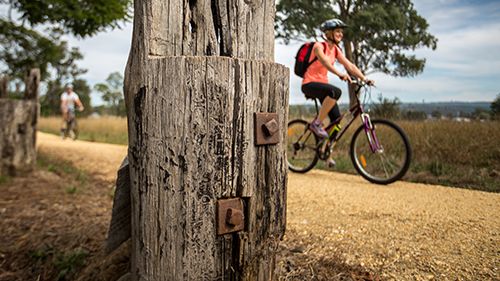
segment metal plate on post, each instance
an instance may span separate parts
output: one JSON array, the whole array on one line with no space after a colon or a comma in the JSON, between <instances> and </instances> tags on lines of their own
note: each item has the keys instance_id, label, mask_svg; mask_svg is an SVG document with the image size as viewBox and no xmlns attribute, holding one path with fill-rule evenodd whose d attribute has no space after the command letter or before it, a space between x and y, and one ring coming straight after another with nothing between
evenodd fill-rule
<instances>
[{"instance_id":1,"label":"metal plate on post","mask_svg":"<svg viewBox=\"0 0 500 281\"><path fill-rule=\"evenodd\" d=\"M222 235L243 230L245 225L244 211L243 207L243 203L242 199L238 198L233 198L229 199L222 199L217 201L217 234Z\"/></svg>"},{"instance_id":2,"label":"metal plate on post","mask_svg":"<svg viewBox=\"0 0 500 281\"><path fill-rule=\"evenodd\" d=\"M280 132L278 114L276 113L268 113L260 112L255 114L255 144L260 145L277 144L280 140Z\"/></svg>"}]
</instances>

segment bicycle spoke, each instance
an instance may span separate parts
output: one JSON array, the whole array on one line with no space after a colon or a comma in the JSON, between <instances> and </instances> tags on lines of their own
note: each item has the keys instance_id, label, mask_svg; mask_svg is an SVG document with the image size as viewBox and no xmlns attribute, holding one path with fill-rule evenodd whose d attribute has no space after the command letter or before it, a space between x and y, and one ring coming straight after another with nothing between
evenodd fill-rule
<instances>
[{"instance_id":1,"label":"bicycle spoke","mask_svg":"<svg viewBox=\"0 0 500 281\"><path fill-rule=\"evenodd\" d=\"M410 156L409 146L406 138L397 126L390 122L382 120L377 120L372 122L378 130L365 133L364 127L358 128L353 137L353 142L351 145L351 157L356 168L361 175L370 181L377 183L389 183L400 178L405 173L409 166ZM373 148L376 141L378 149L372 153L372 146Z\"/></svg>"},{"instance_id":2,"label":"bicycle spoke","mask_svg":"<svg viewBox=\"0 0 500 281\"><path fill-rule=\"evenodd\" d=\"M303 120L293 120L288 125L287 143L288 155L288 166L292 171L301 172L305 172L311 169L317 161L316 148L316 138L308 129L308 123Z\"/></svg>"}]
</instances>

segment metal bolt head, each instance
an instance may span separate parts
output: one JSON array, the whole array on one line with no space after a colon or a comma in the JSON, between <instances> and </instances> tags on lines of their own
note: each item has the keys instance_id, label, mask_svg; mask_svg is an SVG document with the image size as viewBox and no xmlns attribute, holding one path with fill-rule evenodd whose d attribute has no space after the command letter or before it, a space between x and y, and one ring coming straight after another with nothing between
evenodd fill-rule
<instances>
[{"instance_id":1,"label":"metal bolt head","mask_svg":"<svg viewBox=\"0 0 500 281\"><path fill-rule=\"evenodd\" d=\"M232 208L228 208L226 214L226 224L227 224L231 226L235 226L240 224L243 222L244 216L242 211Z\"/></svg>"},{"instance_id":2,"label":"metal bolt head","mask_svg":"<svg viewBox=\"0 0 500 281\"><path fill-rule=\"evenodd\" d=\"M276 120L275 119L271 119L271 120L264 124L263 127L264 132L269 136L271 136L275 134L279 129L279 126Z\"/></svg>"}]
</instances>

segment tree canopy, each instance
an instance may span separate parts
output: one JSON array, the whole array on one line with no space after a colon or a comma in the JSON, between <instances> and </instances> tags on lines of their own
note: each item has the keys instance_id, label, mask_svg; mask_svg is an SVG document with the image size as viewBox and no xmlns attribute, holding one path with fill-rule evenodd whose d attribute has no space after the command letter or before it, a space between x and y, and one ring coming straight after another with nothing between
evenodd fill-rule
<instances>
[{"instance_id":1,"label":"tree canopy","mask_svg":"<svg viewBox=\"0 0 500 281\"><path fill-rule=\"evenodd\" d=\"M85 1L77 0L0 0L0 4L6 5L9 9L8 18L0 18L0 62L7 68L6 73L15 78L22 78L27 70L31 68L40 68L43 82L49 77L49 67L57 68L59 65L74 64L76 60L81 59L82 55L75 48L70 49L65 41L60 40L63 34L72 34L78 37L91 36L107 28L114 28L130 18L129 0L89 0Z\"/></svg>"},{"instance_id":2,"label":"tree canopy","mask_svg":"<svg viewBox=\"0 0 500 281\"><path fill-rule=\"evenodd\" d=\"M40 68L42 81L46 82L47 90L41 101L43 114L59 113L59 98L64 89L64 84L68 82L73 83L75 90L79 95L86 108L90 108L90 88L85 81L78 77L87 71L78 67L76 63L84 57L77 48L70 48L67 43L61 39L64 34L70 34L81 38L92 36L101 31L118 27L120 23L129 20L131 15L130 0L0 0L0 3L9 9L7 17L0 18L0 66L3 72L15 80L23 80L26 72L32 68Z\"/></svg>"},{"instance_id":3,"label":"tree canopy","mask_svg":"<svg viewBox=\"0 0 500 281\"><path fill-rule=\"evenodd\" d=\"M338 18L346 22L349 27L345 30L344 43L346 57L358 66L364 73L381 72L395 76L413 76L422 72L425 65L425 58L418 58L411 52L418 48L425 47L436 49L437 39L427 31L428 27L427 21L418 14L411 0L280 0L277 5L277 12L275 24L276 37L283 39L286 44L291 40L306 40L320 36L318 28L323 21L333 18Z\"/></svg>"},{"instance_id":4,"label":"tree canopy","mask_svg":"<svg viewBox=\"0 0 500 281\"><path fill-rule=\"evenodd\" d=\"M496 119L500 119L500 93L499 93L491 104L490 106L492 117Z\"/></svg>"},{"instance_id":5,"label":"tree canopy","mask_svg":"<svg viewBox=\"0 0 500 281\"><path fill-rule=\"evenodd\" d=\"M99 83L94 86L94 89L102 94L102 98L108 105L114 115L126 115L126 110L124 102L123 85L123 77L121 73L117 72L112 72L114 73L109 74L107 78L105 83Z\"/></svg>"},{"instance_id":6,"label":"tree canopy","mask_svg":"<svg viewBox=\"0 0 500 281\"><path fill-rule=\"evenodd\" d=\"M66 42L60 40L60 34L53 32L50 36L45 36L34 30L19 26L11 22L0 19L0 60L6 68L5 73L14 78L23 79L25 74L32 68L40 68L43 82L49 78L49 72L48 70L51 66L59 78L66 76L71 72L75 75L83 73L85 71L76 67L76 61L83 58L80 52L75 48L70 49ZM66 73L60 73L63 69Z\"/></svg>"},{"instance_id":7,"label":"tree canopy","mask_svg":"<svg viewBox=\"0 0 500 281\"><path fill-rule=\"evenodd\" d=\"M80 37L92 36L106 28L113 28L117 27L120 21L128 20L130 17L130 12L129 8L130 0L88 0L84 1L78 0L0 0L1 4L9 4L11 9L15 9L20 16L18 20L31 26L41 25L42 24L49 25L53 28L58 28L63 29L66 33L70 33Z\"/></svg>"}]
</instances>

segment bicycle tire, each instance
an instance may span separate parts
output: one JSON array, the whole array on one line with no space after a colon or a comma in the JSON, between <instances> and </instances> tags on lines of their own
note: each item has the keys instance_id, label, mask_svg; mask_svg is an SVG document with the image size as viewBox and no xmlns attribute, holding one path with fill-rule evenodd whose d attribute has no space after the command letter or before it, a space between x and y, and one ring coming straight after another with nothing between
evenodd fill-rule
<instances>
[{"instance_id":1,"label":"bicycle tire","mask_svg":"<svg viewBox=\"0 0 500 281\"><path fill-rule=\"evenodd\" d=\"M77 121L75 118L73 121L72 119L71 130L73 134L72 135L72 140L74 140L78 139L78 134L79 134Z\"/></svg>"},{"instance_id":2,"label":"bicycle tire","mask_svg":"<svg viewBox=\"0 0 500 281\"><path fill-rule=\"evenodd\" d=\"M401 128L394 123L390 121L382 119L376 119L371 121L374 128L377 139L382 146L382 149L376 152L372 152L365 129L364 125L360 126L353 135L350 147L350 155L353 165L359 174L367 180L373 183L384 185L392 183L400 179L405 175L409 168L412 156L412 152L409 140L407 136Z\"/></svg>"},{"instance_id":3,"label":"bicycle tire","mask_svg":"<svg viewBox=\"0 0 500 281\"><path fill-rule=\"evenodd\" d=\"M314 168L319 159L316 150L318 143L318 138L313 132L309 130L309 124L307 121L300 119L296 119L288 122L287 139L287 159L288 167L291 171L299 173L305 173Z\"/></svg>"}]
</instances>

